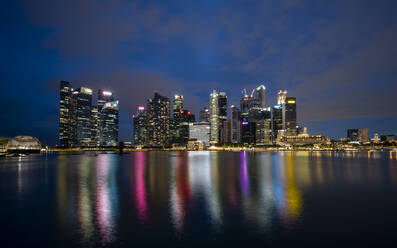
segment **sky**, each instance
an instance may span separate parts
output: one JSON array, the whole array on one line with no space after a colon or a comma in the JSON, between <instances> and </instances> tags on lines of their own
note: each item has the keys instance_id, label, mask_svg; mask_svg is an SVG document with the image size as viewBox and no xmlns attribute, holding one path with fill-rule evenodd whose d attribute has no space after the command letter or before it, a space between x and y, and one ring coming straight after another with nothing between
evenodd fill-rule
<instances>
[{"instance_id":1,"label":"sky","mask_svg":"<svg viewBox=\"0 0 397 248\"><path fill-rule=\"evenodd\" d=\"M42 0L28 1L5 0L0 9L0 80L1 84L0 97L0 137L11 137L22 134L36 136L44 144L56 145L58 140L59 96L59 80L71 81L74 87L87 86L96 90L100 88L112 91L120 99L120 128L119 139L123 141L132 140L132 115L136 112L138 104L146 104L146 100L152 97L154 91L171 98L176 93L184 95L185 107L197 115L200 108L208 105L209 95L213 89L226 92L228 96L228 104L238 104L244 88L251 89L262 84L266 86L267 102L269 106L275 104L278 89L287 89L288 95L297 97L298 124L308 127L309 133L327 135L332 138L345 137L347 128L368 128L370 133L397 134L397 104L395 99L397 90L397 1L367 1L363 0L307 1L300 0L272 1L217 1L213 0L189 1L146 1Z\"/></svg>"}]
</instances>

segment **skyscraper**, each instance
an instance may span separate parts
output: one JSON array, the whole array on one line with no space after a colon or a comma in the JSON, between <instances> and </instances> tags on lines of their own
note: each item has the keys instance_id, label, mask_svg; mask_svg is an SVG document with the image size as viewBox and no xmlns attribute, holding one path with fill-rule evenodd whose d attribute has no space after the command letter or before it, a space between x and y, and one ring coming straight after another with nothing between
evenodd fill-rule
<instances>
[{"instance_id":1,"label":"skyscraper","mask_svg":"<svg viewBox=\"0 0 397 248\"><path fill-rule=\"evenodd\" d=\"M277 138L279 131L283 130L283 109L282 105L278 104L279 105L275 105L272 109L272 126L273 140L274 142Z\"/></svg>"},{"instance_id":2,"label":"skyscraper","mask_svg":"<svg viewBox=\"0 0 397 248\"><path fill-rule=\"evenodd\" d=\"M173 105L173 116L176 120L180 112L180 110L183 110L183 95L177 94L175 96L174 94Z\"/></svg>"},{"instance_id":3,"label":"skyscraper","mask_svg":"<svg viewBox=\"0 0 397 248\"><path fill-rule=\"evenodd\" d=\"M155 91L153 99L148 100L148 123L149 145L156 147L163 147L168 145L170 136L170 99L159 94Z\"/></svg>"},{"instance_id":4,"label":"skyscraper","mask_svg":"<svg viewBox=\"0 0 397 248\"><path fill-rule=\"evenodd\" d=\"M260 85L260 86L256 88L256 99L257 99L259 103L261 108L265 108L266 106L266 87L264 85Z\"/></svg>"},{"instance_id":5,"label":"skyscraper","mask_svg":"<svg viewBox=\"0 0 397 248\"><path fill-rule=\"evenodd\" d=\"M200 111L199 116L199 121L202 122L209 122L209 118L210 114L209 109L207 107L203 107Z\"/></svg>"},{"instance_id":6,"label":"skyscraper","mask_svg":"<svg viewBox=\"0 0 397 248\"><path fill-rule=\"evenodd\" d=\"M224 123L227 119L227 96L225 92L220 92L218 96L219 117L219 140L221 144L224 139L223 136L227 134L224 134L225 129L224 128Z\"/></svg>"},{"instance_id":7,"label":"skyscraper","mask_svg":"<svg viewBox=\"0 0 397 248\"><path fill-rule=\"evenodd\" d=\"M231 143L237 144L235 143L240 143L241 139L241 113L239 109L233 105L231 107Z\"/></svg>"},{"instance_id":8,"label":"skyscraper","mask_svg":"<svg viewBox=\"0 0 397 248\"><path fill-rule=\"evenodd\" d=\"M112 92L106 90L100 89L98 91L98 97L97 101L98 109L98 113L100 113L105 103L109 102L113 102L115 100Z\"/></svg>"},{"instance_id":9,"label":"skyscraper","mask_svg":"<svg viewBox=\"0 0 397 248\"><path fill-rule=\"evenodd\" d=\"M72 89L70 83L65 81L60 81L60 102L59 135L59 143L61 146L68 147L73 146L74 143L72 139L73 137L72 133L73 131L72 125L73 123L73 113L71 112L72 106Z\"/></svg>"},{"instance_id":10,"label":"skyscraper","mask_svg":"<svg viewBox=\"0 0 397 248\"><path fill-rule=\"evenodd\" d=\"M95 147L99 145L98 142L99 142L98 131L98 109L96 106L92 106L91 109L91 123L92 121L91 128L91 141L90 146Z\"/></svg>"},{"instance_id":11,"label":"skyscraper","mask_svg":"<svg viewBox=\"0 0 397 248\"><path fill-rule=\"evenodd\" d=\"M285 104L286 100L287 91L285 90L279 90L277 98L277 103L278 105Z\"/></svg>"},{"instance_id":12,"label":"skyscraper","mask_svg":"<svg viewBox=\"0 0 397 248\"><path fill-rule=\"evenodd\" d=\"M85 87L80 87L73 93L77 103L76 108L76 126L77 140L79 145L84 147L90 145L91 139L91 129L92 123L91 118L92 96L92 89Z\"/></svg>"},{"instance_id":13,"label":"skyscraper","mask_svg":"<svg viewBox=\"0 0 397 248\"><path fill-rule=\"evenodd\" d=\"M286 97L286 99L283 110L283 118L284 116L283 123L283 128L285 131L287 135L296 135L297 118L296 105L296 98L294 97Z\"/></svg>"},{"instance_id":14,"label":"skyscraper","mask_svg":"<svg viewBox=\"0 0 397 248\"><path fill-rule=\"evenodd\" d=\"M272 144L272 140L271 117L271 113L270 108L267 108L263 109L263 119L257 120L256 123L256 131L255 140L256 145L268 145Z\"/></svg>"},{"instance_id":15,"label":"skyscraper","mask_svg":"<svg viewBox=\"0 0 397 248\"><path fill-rule=\"evenodd\" d=\"M254 99L252 95L251 96L247 94L246 90L244 88L243 92L243 96L240 100L240 105L241 117L242 121L248 122L249 110L249 109L252 104L251 104Z\"/></svg>"},{"instance_id":16,"label":"skyscraper","mask_svg":"<svg viewBox=\"0 0 397 248\"><path fill-rule=\"evenodd\" d=\"M112 102L106 102L102 107L101 113L99 117L101 125L100 141L100 145L103 146L116 146L118 142L119 120L118 116L119 112L119 101L114 101Z\"/></svg>"},{"instance_id":17,"label":"skyscraper","mask_svg":"<svg viewBox=\"0 0 397 248\"><path fill-rule=\"evenodd\" d=\"M210 140L211 144L219 144L219 106L218 99L219 95L216 90L213 90L210 96Z\"/></svg>"},{"instance_id":18,"label":"skyscraper","mask_svg":"<svg viewBox=\"0 0 397 248\"><path fill-rule=\"evenodd\" d=\"M138 106L138 110L136 115L133 115L133 119L134 137L134 145L146 146L148 142L147 123L147 117L145 109L145 107L141 105L142 106Z\"/></svg>"}]
</instances>

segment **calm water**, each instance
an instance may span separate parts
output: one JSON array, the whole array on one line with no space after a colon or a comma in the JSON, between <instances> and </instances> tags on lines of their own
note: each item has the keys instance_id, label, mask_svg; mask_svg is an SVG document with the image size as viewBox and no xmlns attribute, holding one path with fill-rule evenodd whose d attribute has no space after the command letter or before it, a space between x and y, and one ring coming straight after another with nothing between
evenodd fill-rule
<instances>
[{"instance_id":1,"label":"calm water","mask_svg":"<svg viewBox=\"0 0 397 248\"><path fill-rule=\"evenodd\" d=\"M355 247L360 246L397 247L397 152L387 153L265 152L134 152L126 154L70 155L47 155L0 159L0 247L15 247L19 246L42 247L106 246L113 247L193 247L228 246L239 247L266 246Z\"/></svg>"}]
</instances>

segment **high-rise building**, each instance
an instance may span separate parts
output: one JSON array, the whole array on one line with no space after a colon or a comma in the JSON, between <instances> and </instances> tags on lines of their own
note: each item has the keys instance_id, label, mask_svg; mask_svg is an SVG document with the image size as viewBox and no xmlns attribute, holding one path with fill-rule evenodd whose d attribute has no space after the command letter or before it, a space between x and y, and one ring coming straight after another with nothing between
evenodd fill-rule
<instances>
[{"instance_id":1,"label":"high-rise building","mask_svg":"<svg viewBox=\"0 0 397 248\"><path fill-rule=\"evenodd\" d=\"M183 110L183 95L177 94L175 96L174 94L173 105L173 115L174 119L178 119L177 118L180 112L180 110Z\"/></svg>"},{"instance_id":2,"label":"high-rise building","mask_svg":"<svg viewBox=\"0 0 397 248\"><path fill-rule=\"evenodd\" d=\"M60 81L60 101L59 136L59 144L64 147L70 147L74 145L73 134L73 121L74 115L72 111L73 99L72 98L72 92L71 83L64 81Z\"/></svg>"},{"instance_id":3,"label":"high-rise building","mask_svg":"<svg viewBox=\"0 0 397 248\"><path fill-rule=\"evenodd\" d=\"M296 135L297 118L296 105L296 98L294 97L286 97L286 101L283 105L283 129L285 130L286 134L292 136Z\"/></svg>"},{"instance_id":4,"label":"high-rise building","mask_svg":"<svg viewBox=\"0 0 397 248\"><path fill-rule=\"evenodd\" d=\"M99 88L98 93L97 105L98 107L98 113L100 113L105 103L106 104L108 102L113 102L115 100L112 92L106 90L100 89Z\"/></svg>"},{"instance_id":5,"label":"high-rise building","mask_svg":"<svg viewBox=\"0 0 397 248\"><path fill-rule=\"evenodd\" d=\"M242 121L247 122L249 121L249 110L252 105L252 102L254 99L252 95L251 96L247 94L246 90L244 88L243 92L243 96L240 100L240 105L241 117Z\"/></svg>"},{"instance_id":6,"label":"high-rise building","mask_svg":"<svg viewBox=\"0 0 397 248\"><path fill-rule=\"evenodd\" d=\"M118 143L119 120L118 116L119 112L119 101L114 101L112 102L108 102L103 105L99 119L100 119L99 123L101 123L100 144L102 146L116 146Z\"/></svg>"},{"instance_id":7,"label":"high-rise building","mask_svg":"<svg viewBox=\"0 0 397 248\"><path fill-rule=\"evenodd\" d=\"M159 94L155 91L153 99L148 99L148 124L149 144L150 146L159 147L163 147L168 145L170 136L170 99Z\"/></svg>"},{"instance_id":8,"label":"high-rise building","mask_svg":"<svg viewBox=\"0 0 397 248\"><path fill-rule=\"evenodd\" d=\"M111 128L114 130L118 129L118 102L117 105L117 109L115 108L104 110L104 106L107 104L107 106L115 106L115 98L112 92L102 89L98 89L98 97L97 101L98 107L98 144L101 146L114 146L114 141L119 139L114 137L110 138L109 135L109 124L101 121L107 119L107 121L112 120L112 125L117 125ZM117 122L112 119L115 119L111 116L102 116L109 113L112 115L117 114ZM109 105L108 103L113 103Z\"/></svg>"},{"instance_id":9,"label":"high-rise building","mask_svg":"<svg viewBox=\"0 0 397 248\"><path fill-rule=\"evenodd\" d=\"M200 142L204 142L206 147L210 145L210 124L207 122L199 122L197 123L190 123L189 126L189 140L199 141Z\"/></svg>"},{"instance_id":10,"label":"high-rise building","mask_svg":"<svg viewBox=\"0 0 397 248\"><path fill-rule=\"evenodd\" d=\"M277 98L277 104L280 105L285 104L286 100L287 91L285 90L279 90Z\"/></svg>"},{"instance_id":11,"label":"high-rise building","mask_svg":"<svg viewBox=\"0 0 397 248\"><path fill-rule=\"evenodd\" d=\"M373 143L374 142L375 143L379 143L380 139L379 134L378 133L374 133Z\"/></svg>"},{"instance_id":12,"label":"high-rise building","mask_svg":"<svg viewBox=\"0 0 397 248\"><path fill-rule=\"evenodd\" d=\"M282 105L278 104L278 105L273 106L272 111L272 128L273 138L273 142L276 140L279 133L279 131L283 130L283 109Z\"/></svg>"},{"instance_id":13,"label":"high-rise building","mask_svg":"<svg viewBox=\"0 0 397 248\"><path fill-rule=\"evenodd\" d=\"M242 121L241 124L241 143L247 145L254 145L256 140L256 136L255 138L256 132L256 123L254 122L248 122Z\"/></svg>"},{"instance_id":14,"label":"high-rise building","mask_svg":"<svg viewBox=\"0 0 397 248\"><path fill-rule=\"evenodd\" d=\"M256 136L255 134L256 145L268 145L272 144L272 132L271 125L272 127L271 116L271 112L270 108L267 108L263 109L263 119L257 120L256 123Z\"/></svg>"},{"instance_id":15,"label":"high-rise building","mask_svg":"<svg viewBox=\"0 0 397 248\"><path fill-rule=\"evenodd\" d=\"M207 107L203 107L200 111L199 117L199 121L202 122L209 122L210 113L208 108Z\"/></svg>"},{"instance_id":16,"label":"high-rise building","mask_svg":"<svg viewBox=\"0 0 397 248\"><path fill-rule=\"evenodd\" d=\"M265 108L266 106L266 87L264 85L260 85L260 86L256 88L256 99L259 101L261 108Z\"/></svg>"},{"instance_id":17,"label":"high-rise building","mask_svg":"<svg viewBox=\"0 0 397 248\"><path fill-rule=\"evenodd\" d=\"M239 109L233 105L231 107L231 143L238 144L236 143L240 143L241 139L241 113Z\"/></svg>"},{"instance_id":18,"label":"high-rise building","mask_svg":"<svg viewBox=\"0 0 397 248\"><path fill-rule=\"evenodd\" d=\"M92 89L85 87L80 87L74 93L74 97L76 97L76 103L77 101L76 110L76 125L77 141L79 145L84 147L90 145L91 139L91 127L92 123L91 118L92 96Z\"/></svg>"},{"instance_id":19,"label":"high-rise building","mask_svg":"<svg viewBox=\"0 0 397 248\"><path fill-rule=\"evenodd\" d=\"M219 104L218 99L219 95L216 90L212 90L214 91L210 94L210 121L209 119L210 125L210 140L211 144L218 144L220 143L219 136L220 138L219 129L220 126L219 121Z\"/></svg>"},{"instance_id":20,"label":"high-rise building","mask_svg":"<svg viewBox=\"0 0 397 248\"><path fill-rule=\"evenodd\" d=\"M227 134L224 134L224 123L227 119L227 96L225 92L220 92L218 96L219 117L219 140L222 144L223 139L224 140L223 136Z\"/></svg>"},{"instance_id":21,"label":"high-rise building","mask_svg":"<svg viewBox=\"0 0 397 248\"><path fill-rule=\"evenodd\" d=\"M347 137L350 141L354 142L358 142L363 143L368 142L368 129L366 128L360 128L358 129L348 129L347 132Z\"/></svg>"},{"instance_id":22,"label":"high-rise building","mask_svg":"<svg viewBox=\"0 0 397 248\"><path fill-rule=\"evenodd\" d=\"M142 106L138 106L138 110L136 115L133 115L134 136L134 145L138 146L146 146L148 143L147 122L147 117L145 109L145 107L141 105Z\"/></svg>"},{"instance_id":23,"label":"high-rise building","mask_svg":"<svg viewBox=\"0 0 397 248\"><path fill-rule=\"evenodd\" d=\"M222 140L222 144L230 144L231 142L231 134L232 134L231 130L231 126L232 120L227 120L223 122Z\"/></svg>"},{"instance_id":24,"label":"high-rise building","mask_svg":"<svg viewBox=\"0 0 397 248\"><path fill-rule=\"evenodd\" d=\"M91 123L92 121L91 128L91 142L90 146L95 147L99 145L98 142L99 142L98 125L98 109L96 106L92 106L91 109Z\"/></svg>"}]
</instances>

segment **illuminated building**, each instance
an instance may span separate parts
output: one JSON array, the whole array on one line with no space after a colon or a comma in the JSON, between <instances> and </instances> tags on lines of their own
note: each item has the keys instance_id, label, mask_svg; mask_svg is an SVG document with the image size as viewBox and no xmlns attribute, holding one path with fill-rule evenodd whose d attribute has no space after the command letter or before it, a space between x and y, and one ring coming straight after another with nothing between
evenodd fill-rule
<instances>
[{"instance_id":1,"label":"illuminated building","mask_svg":"<svg viewBox=\"0 0 397 248\"><path fill-rule=\"evenodd\" d=\"M287 135L283 135L280 140L281 143L297 146L301 146L319 144L326 144L329 140L327 136L317 135L292 135L294 136Z\"/></svg>"},{"instance_id":2,"label":"illuminated building","mask_svg":"<svg viewBox=\"0 0 397 248\"><path fill-rule=\"evenodd\" d=\"M72 109L73 109L72 89L70 83L65 81L60 81L60 105L59 134L59 145L66 147L70 147L75 144L74 129L73 125L75 121L73 120L74 116Z\"/></svg>"},{"instance_id":3,"label":"illuminated building","mask_svg":"<svg viewBox=\"0 0 397 248\"><path fill-rule=\"evenodd\" d=\"M374 133L373 143L374 142L375 143L379 143L380 140L379 135L378 133Z\"/></svg>"},{"instance_id":4,"label":"illuminated building","mask_svg":"<svg viewBox=\"0 0 397 248\"><path fill-rule=\"evenodd\" d=\"M285 104L286 100L287 91L285 90L279 90L277 98L277 103L278 105Z\"/></svg>"},{"instance_id":5,"label":"illuminated building","mask_svg":"<svg viewBox=\"0 0 397 248\"><path fill-rule=\"evenodd\" d=\"M98 97L97 101L98 109L98 113L100 113L104 105L108 102L113 102L115 100L112 92L105 90L99 89L98 92Z\"/></svg>"},{"instance_id":6,"label":"illuminated building","mask_svg":"<svg viewBox=\"0 0 397 248\"><path fill-rule=\"evenodd\" d=\"M230 144L231 142L231 124L232 120L225 120L223 124L222 139L222 143L225 144Z\"/></svg>"},{"instance_id":7,"label":"illuminated building","mask_svg":"<svg viewBox=\"0 0 397 248\"><path fill-rule=\"evenodd\" d=\"M245 145L251 145L255 144L256 138L255 139L256 131L256 123L254 122L248 122L242 121L241 124L241 143Z\"/></svg>"},{"instance_id":8,"label":"illuminated building","mask_svg":"<svg viewBox=\"0 0 397 248\"><path fill-rule=\"evenodd\" d=\"M259 120L256 121L256 131L255 140L256 145L268 145L272 144L272 138L271 119L271 113L270 108L268 108L263 110L263 119Z\"/></svg>"},{"instance_id":9,"label":"illuminated building","mask_svg":"<svg viewBox=\"0 0 397 248\"><path fill-rule=\"evenodd\" d=\"M286 97L286 101L283 105L283 128L285 131L287 135L296 135L297 116L296 109L296 98L294 97Z\"/></svg>"},{"instance_id":10,"label":"illuminated building","mask_svg":"<svg viewBox=\"0 0 397 248\"><path fill-rule=\"evenodd\" d=\"M228 134L225 134L223 133L224 129L224 123L227 119L227 96L225 92L220 92L218 96L219 118L219 132L220 138L219 136L219 141L223 141L224 140L223 136Z\"/></svg>"},{"instance_id":11,"label":"illuminated building","mask_svg":"<svg viewBox=\"0 0 397 248\"><path fill-rule=\"evenodd\" d=\"M236 143L240 143L241 139L241 113L239 109L233 105L231 107L231 143L238 144Z\"/></svg>"},{"instance_id":12,"label":"illuminated building","mask_svg":"<svg viewBox=\"0 0 397 248\"><path fill-rule=\"evenodd\" d=\"M170 134L170 99L159 94L155 91L153 99L149 99L147 108L148 128L148 141L150 146L157 147L163 147L168 145Z\"/></svg>"},{"instance_id":13,"label":"illuminated building","mask_svg":"<svg viewBox=\"0 0 397 248\"><path fill-rule=\"evenodd\" d=\"M92 106L91 109L91 123L92 121L91 128L91 142L90 146L96 147L97 145L98 147L98 140L99 142L98 133L98 109L96 106Z\"/></svg>"},{"instance_id":14,"label":"illuminated building","mask_svg":"<svg viewBox=\"0 0 397 248\"><path fill-rule=\"evenodd\" d=\"M279 131L283 130L283 110L282 105L278 104L279 105L275 105L272 109L272 117L271 115L272 121L272 126L273 140L274 142L277 138Z\"/></svg>"},{"instance_id":15,"label":"illuminated building","mask_svg":"<svg viewBox=\"0 0 397 248\"><path fill-rule=\"evenodd\" d=\"M347 132L347 138L352 142L358 142L363 143L368 142L368 129L366 128L361 128L357 129L348 129Z\"/></svg>"},{"instance_id":16,"label":"illuminated building","mask_svg":"<svg viewBox=\"0 0 397 248\"><path fill-rule=\"evenodd\" d=\"M203 107L200 111L199 118L199 122L209 122L209 118L210 114L209 109L207 107Z\"/></svg>"},{"instance_id":17,"label":"illuminated building","mask_svg":"<svg viewBox=\"0 0 397 248\"><path fill-rule=\"evenodd\" d=\"M241 120L246 122L248 121L249 109L252 104L250 103L254 100L253 96L249 96L246 91L246 89L244 89L243 92L243 96L240 100L241 119Z\"/></svg>"},{"instance_id":18,"label":"illuminated building","mask_svg":"<svg viewBox=\"0 0 397 248\"><path fill-rule=\"evenodd\" d=\"M219 130L219 126L220 128L219 121L219 107L218 98L219 94L214 89L213 91L210 95L210 119L209 121L211 129L210 130L210 142L213 144L219 144L219 135L220 137Z\"/></svg>"},{"instance_id":19,"label":"illuminated building","mask_svg":"<svg viewBox=\"0 0 397 248\"><path fill-rule=\"evenodd\" d=\"M92 95L92 89L84 87L81 87L72 93L76 99L76 133L77 141L79 145L85 147L90 145L91 139L91 128L92 124L91 119Z\"/></svg>"},{"instance_id":20,"label":"illuminated building","mask_svg":"<svg viewBox=\"0 0 397 248\"><path fill-rule=\"evenodd\" d=\"M138 110L137 114L133 116L134 140L134 145L138 145L143 146L147 145L148 140L147 125L147 115L144 106L138 106Z\"/></svg>"},{"instance_id":21,"label":"illuminated building","mask_svg":"<svg viewBox=\"0 0 397 248\"><path fill-rule=\"evenodd\" d=\"M112 102L108 102L103 105L99 119L101 124L100 143L101 146L116 146L118 142L119 118L118 119L119 107L119 101L114 101Z\"/></svg>"},{"instance_id":22,"label":"illuminated building","mask_svg":"<svg viewBox=\"0 0 397 248\"><path fill-rule=\"evenodd\" d=\"M35 153L40 152L41 147L42 148L41 144L37 138L30 136L17 136L8 141L7 147L7 151L11 153Z\"/></svg>"},{"instance_id":23,"label":"illuminated building","mask_svg":"<svg viewBox=\"0 0 397 248\"><path fill-rule=\"evenodd\" d=\"M183 95L176 94L174 97L173 102L173 116L176 120L179 114L180 110L183 110Z\"/></svg>"},{"instance_id":24,"label":"illuminated building","mask_svg":"<svg viewBox=\"0 0 397 248\"><path fill-rule=\"evenodd\" d=\"M192 140L205 143L205 146L209 146L210 144L210 124L207 122L199 122L197 123L190 123L189 126L189 140Z\"/></svg>"},{"instance_id":25,"label":"illuminated building","mask_svg":"<svg viewBox=\"0 0 397 248\"><path fill-rule=\"evenodd\" d=\"M174 96L173 103L173 118L170 122L170 140L171 144L175 144L185 146L189 139L189 123L195 122L195 116L189 111L183 109L183 96L178 94Z\"/></svg>"},{"instance_id":26,"label":"illuminated building","mask_svg":"<svg viewBox=\"0 0 397 248\"><path fill-rule=\"evenodd\" d=\"M381 140L383 142L397 141L397 136L395 135L381 135L380 141Z\"/></svg>"},{"instance_id":27,"label":"illuminated building","mask_svg":"<svg viewBox=\"0 0 397 248\"><path fill-rule=\"evenodd\" d=\"M259 101L260 105L261 108L265 108L266 106L266 97L265 95L266 91L266 87L264 85L260 85L260 86L256 88L256 99Z\"/></svg>"}]
</instances>

